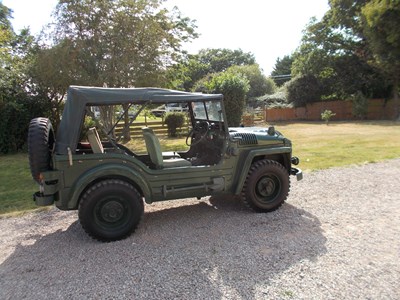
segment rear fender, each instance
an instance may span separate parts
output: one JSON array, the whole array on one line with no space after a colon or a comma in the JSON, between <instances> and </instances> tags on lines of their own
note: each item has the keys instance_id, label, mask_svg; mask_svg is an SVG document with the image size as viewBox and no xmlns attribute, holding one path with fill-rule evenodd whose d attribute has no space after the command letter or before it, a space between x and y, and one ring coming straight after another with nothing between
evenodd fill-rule
<instances>
[{"instance_id":1,"label":"rear fender","mask_svg":"<svg viewBox=\"0 0 400 300\"><path fill-rule=\"evenodd\" d=\"M136 171L128 167L115 164L108 164L99 166L88 171L81 175L75 182L71 188L70 193L68 204L68 208L71 209L77 208L79 203L79 199L81 195L89 186L98 181L104 178L118 178L126 181L133 184L145 198L151 198L151 194L148 183L143 179L143 174L140 174Z\"/></svg>"}]
</instances>

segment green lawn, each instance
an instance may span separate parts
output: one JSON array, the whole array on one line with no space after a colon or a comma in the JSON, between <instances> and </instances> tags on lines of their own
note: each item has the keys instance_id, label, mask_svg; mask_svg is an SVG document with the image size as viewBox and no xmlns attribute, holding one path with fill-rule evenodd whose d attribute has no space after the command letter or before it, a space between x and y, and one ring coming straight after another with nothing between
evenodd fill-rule
<instances>
[{"instance_id":1,"label":"green lawn","mask_svg":"<svg viewBox=\"0 0 400 300\"><path fill-rule=\"evenodd\" d=\"M1 155L0 158L0 214L4 214L19 211L31 210L37 208L37 207L32 199L32 195L37 189L37 185L33 180L30 173L27 154L14 154L10 155Z\"/></svg>"},{"instance_id":2,"label":"green lawn","mask_svg":"<svg viewBox=\"0 0 400 300\"><path fill-rule=\"evenodd\" d=\"M275 126L277 130L281 132L288 138L292 140L293 146L293 154L301 158L299 167L306 171L310 171L338 166L376 162L388 159L400 157L400 123L381 121L379 122L333 122L328 126L321 122L307 123L280 123ZM0 155L0 215L35 209L36 207L32 199L32 194L37 190L37 186L32 179L29 170L27 154L15 154L11 155ZM185 138L179 138L171 139L161 138L160 142L164 151L185 149ZM129 146L140 152L144 151L144 143L135 144L131 142Z\"/></svg>"},{"instance_id":3,"label":"green lawn","mask_svg":"<svg viewBox=\"0 0 400 300\"><path fill-rule=\"evenodd\" d=\"M375 122L332 122L328 126L323 123L315 123L277 124L276 128L292 141L293 145L293 155L300 157L300 168L306 171L329 168L331 167L376 162L388 159L400 157L400 122L377 121Z\"/></svg>"}]
</instances>

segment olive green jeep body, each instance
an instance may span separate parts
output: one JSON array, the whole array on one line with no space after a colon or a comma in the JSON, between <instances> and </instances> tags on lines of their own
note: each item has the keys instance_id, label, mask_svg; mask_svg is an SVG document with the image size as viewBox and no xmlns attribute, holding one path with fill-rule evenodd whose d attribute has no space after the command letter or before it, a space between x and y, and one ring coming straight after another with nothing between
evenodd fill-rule
<instances>
[{"instance_id":1,"label":"olive green jeep body","mask_svg":"<svg viewBox=\"0 0 400 300\"><path fill-rule=\"evenodd\" d=\"M223 95L210 95L151 88L118 89L71 86L69 89L61 122L55 136L48 118L34 118L30 124L28 140L30 165L33 178L38 182L40 190L33 195L37 205L50 205L54 203L61 210L79 210L79 219L86 232L97 240L110 241L125 238L136 229L144 210L143 200L148 204L159 201L227 194L240 197L247 206L258 212L265 212L277 209L287 198L290 183L289 176L294 174L299 181L302 177L301 169L292 167L300 161L292 155L291 142L272 127L262 128L248 127L228 128L223 102ZM122 144L123 133L115 134L116 123L123 122L129 127L144 108L170 103L187 104L189 129L186 140L189 150L162 153L157 136L151 128L143 128L143 136L148 151L144 154L136 153ZM96 124L91 128L85 128L85 121L89 117ZM118 116L112 108L124 108ZM94 113L100 110L100 116Z\"/></svg>"}]
</instances>

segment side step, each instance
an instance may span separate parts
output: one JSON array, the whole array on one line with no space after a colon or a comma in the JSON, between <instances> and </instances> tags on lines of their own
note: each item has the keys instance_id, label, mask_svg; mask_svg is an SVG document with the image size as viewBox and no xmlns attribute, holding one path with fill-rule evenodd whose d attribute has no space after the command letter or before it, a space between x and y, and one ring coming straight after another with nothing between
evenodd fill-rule
<instances>
[{"instance_id":1,"label":"side step","mask_svg":"<svg viewBox=\"0 0 400 300\"><path fill-rule=\"evenodd\" d=\"M177 187L171 186L173 187L168 187L165 185L162 186L162 193L165 198L169 193L173 192L177 192L193 190L203 189L206 191L212 190L213 191L223 191L225 188L225 180L222 176L217 178L212 178L213 182L210 184L205 184L207 183L192 186L184 187Z\"/></svg>"}]
</instances>

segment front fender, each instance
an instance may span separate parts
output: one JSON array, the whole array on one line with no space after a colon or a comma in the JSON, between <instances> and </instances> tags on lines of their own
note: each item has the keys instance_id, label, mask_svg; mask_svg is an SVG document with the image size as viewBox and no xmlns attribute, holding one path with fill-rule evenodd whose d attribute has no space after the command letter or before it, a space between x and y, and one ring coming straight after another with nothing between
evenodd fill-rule
<instances>
[{"instance_id":1,"label":"front fender","mask_svg":"<svg viewBox=\"0 0 400 300\"><path fill-rule=\"evenodd\" d=\"M263 157L276 154L288 154L290 155L292 151L292 147L278 147L280 148L263 149L251 150L246 156L244 163L241 168L237 168L236 171L237 173L235 177L237 183L236 188L234 192L235 195L239 195L241 192L252 163L255 157L263 156L261 157Z\"/></svg>"},{"instance_id":2,"label":"front fender","mask_svg":"<svg viewBox=\"0 0 400 300\"><path fill-rule=\"evenodd\" d=\"M70 189L68 205L69 209L77 208L80 196L85 189L92 183L102 178L118 178L122 179L126 178L128 182L133 182L142 192L144 197L151 197L151 194L148 183L143 179L144 176L137 171L132 169L127 166L122 166L118 164L104 164L91 169L81 175L75 182Z\"/></svg>"}]
</instances>

